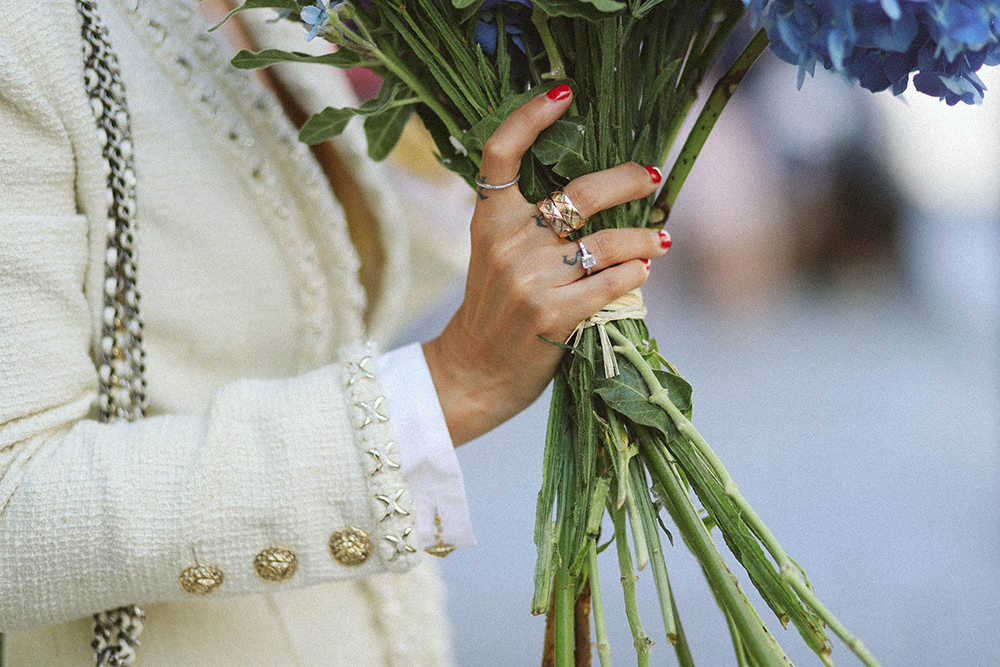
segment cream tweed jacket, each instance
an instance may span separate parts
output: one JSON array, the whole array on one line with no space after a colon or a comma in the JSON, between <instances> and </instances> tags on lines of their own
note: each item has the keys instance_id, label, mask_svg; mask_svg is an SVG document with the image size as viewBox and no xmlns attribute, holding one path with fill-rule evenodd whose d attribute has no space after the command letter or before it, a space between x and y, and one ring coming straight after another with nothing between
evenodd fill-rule
<instances>
[{"instance_id":1,"label":"cream tweed jacket","mask_svg":"<svg viewBox=\"0 0 1000 667\"><path fill-rule=\"evenodd\" d=\"M0 12L0 630L6 633L7 665L88 665L90 613L130 603L143 603L148 616L138 665L450 665L438 577L415 546L409 493L394 460L392 421L368 423L370 406L391 417L391 406L379 400L378 355L360 340L387 338L412 302L402 210L382 169L368 161L353 129L337 145L384 221L380 234L391 271L384 278L381 302L368 304L370 329L362 324L366 305L342 210L308 149L300 145L276 101L252 77L229 68L227 48L205 30L191 0L98 0L118 56L131 110L138 196L138 284L146 329L149 417L139 423L108 425L94 421L98 387L94 347L100 337L106 232L105 168L83 81L79 18L72 0L2 0ZM302 68L279 73L306 108L343 104L349 91L329 70ZM330 534L349 526L369 535L372 554L358 567L346 567L330 556ZM275 545L293 550L299 569L287 583L263 581L252 568L256 554ZM179 573L195 564L215 564L226 577L219 591L197 599L178 586ZM400 494L397 513L376 498Z\"/></svg>"}]
</instances>

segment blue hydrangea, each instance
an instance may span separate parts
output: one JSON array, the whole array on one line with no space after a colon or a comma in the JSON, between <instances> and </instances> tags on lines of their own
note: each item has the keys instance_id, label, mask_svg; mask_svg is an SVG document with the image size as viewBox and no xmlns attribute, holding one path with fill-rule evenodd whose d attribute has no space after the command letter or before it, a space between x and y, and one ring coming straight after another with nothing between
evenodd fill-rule
<instances>
[{"instance_id":1,"label":"blue hydrangea","mask_svg":"<svg viewBox=\"0 0 1000 667\"><path fill-rule=\"evenodd\" d=\"M503 6L505 10L505 30L507 37L507 50L511 60L511 75L516 78L527 74L529 68L528 63L529 54L534 51L532 42L536 39L536 32L531 20L533 4L530 0L485 0L481 6L475 34L475 40L487 56L495 57L497 49L498 31L496 21L496 7Z\"/></svg>"},{"instance_id":2,"label":"blue hydrangea","mask_svg":"<svg viewBox=\"0 0 1000 667\"><path fill-rule=\"evenodd\" d=\"M890 89L897 95L907 89L912 73L914 87L919 91L942 99L951 105L961 102L981 104L986 88L976 73L982 66L1000 64L1000 0L744 0L767 31L773 52L787 62L798 65L800 87L806 73L813 74L817 65L840 72L874 92Z\"/></svg>"}]
</instances>

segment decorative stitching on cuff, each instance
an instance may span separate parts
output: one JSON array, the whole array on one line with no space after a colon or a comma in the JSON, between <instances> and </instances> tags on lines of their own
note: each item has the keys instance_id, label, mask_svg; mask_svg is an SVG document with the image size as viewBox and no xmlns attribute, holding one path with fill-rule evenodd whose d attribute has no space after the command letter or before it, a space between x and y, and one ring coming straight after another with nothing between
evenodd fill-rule
<instances>
[{"instance_id":1,"label":"decorative stitching on cuff","mask_svg":"<svg viewBox=\"0 0 1000 667\"><path fill-rule=\"evenodd\" d=\"M352 346L345 352L342 375L350 406L350 417L360 458L367 472L369 503L374 531L372 535L375 549L389 570L399 572L407 571L418 561L417 548L411 543L416 531L413 499L404 484L398 450L391 437L390 414L378 379L375 361L376 349L373 343Z\"/></svg>"}]
</instances>

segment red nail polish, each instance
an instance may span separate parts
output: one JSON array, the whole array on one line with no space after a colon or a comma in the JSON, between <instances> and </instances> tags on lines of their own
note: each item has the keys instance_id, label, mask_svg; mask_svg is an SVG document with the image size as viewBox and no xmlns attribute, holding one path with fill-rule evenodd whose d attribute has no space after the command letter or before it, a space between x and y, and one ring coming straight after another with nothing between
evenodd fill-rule
<instances>
[{"instance_id":1,"label":"red nail polish","mask_svg":"<svg viewBox=\"0 0 1000 667\"><path fill-rule=\"evenodd\" d=\"M660 239L662 248L666 249L670 248L672 244L672 240L668 232L662 230L658 232Z\"/></svg>"},{"instance_id":2,"label":"red nail polish","mask_svg":"<svg viewBox=\"0 0 1000 667\"><path fill-rule=\"evenodd\" d=\"M559 101L564 99L571 94L571 88L566 84L560 84L546 93L549 100L554 101Z\"/></svg>"},{"instance_id":3,"label":"red nail polish","mask_svg":"<svg viewBox=\"0 0 1000 667\"><path fill-rule=\"evenodd\" d=\"M642 260L648 272L649 268L650 270L651 264L651 260L647 258L642 259Z\"/></svg>"},{"instance_id":4,"label":"red nail polish","mask_svg":"<svg viewBox=\"0 0 1000 667\"><path fill-rule=\"evenodd\" d=\"M662 179L662 175L661 171L657 168L653 166L644 167L649 174L653 183L660 183Z\"/></svg>"}]
</instances>

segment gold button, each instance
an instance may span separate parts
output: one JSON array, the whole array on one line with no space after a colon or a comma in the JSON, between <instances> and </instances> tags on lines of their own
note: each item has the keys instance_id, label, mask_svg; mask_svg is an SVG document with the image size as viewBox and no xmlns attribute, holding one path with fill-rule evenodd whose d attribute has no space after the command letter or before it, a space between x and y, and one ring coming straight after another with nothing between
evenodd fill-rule
<instances>
[{"instance_id":1,"label":"gold button","mask_svg":"<svg viewBox=\"0 0 1000 667\"><path fill-rule=\"evenodd\" d=\"M187 568L180 573L179 580L181 588L188 593L196 595L207 595L215 591L222 585L224 577L222 572L217 566L206 564L199 564Z\"/></svg>"},{"instance_id":2,"label":"gold button","mask_svg":"<svg viewBox=\"0 0 1000 667\"><path fill-rule=\"evenodd\" d=\"M329 542L329 547L331 554L336 561L342 565L350 567L359 566L367 560L372 551L372 542L366 533L356 527L347 527L333 533Z\"/></svg>"},{"instance_id":3,"label":"gold button","mask_svg":"<svg viewBox=\"0 0 1000 667\"><path fill-rule=\"evenodd\" d=\"M291 578L297 570L297 557L293 551L283 547L271 547L260 552L256 557L253 564L257 575L265 581L282 582Z\"/></svg>"}]
</instances>

